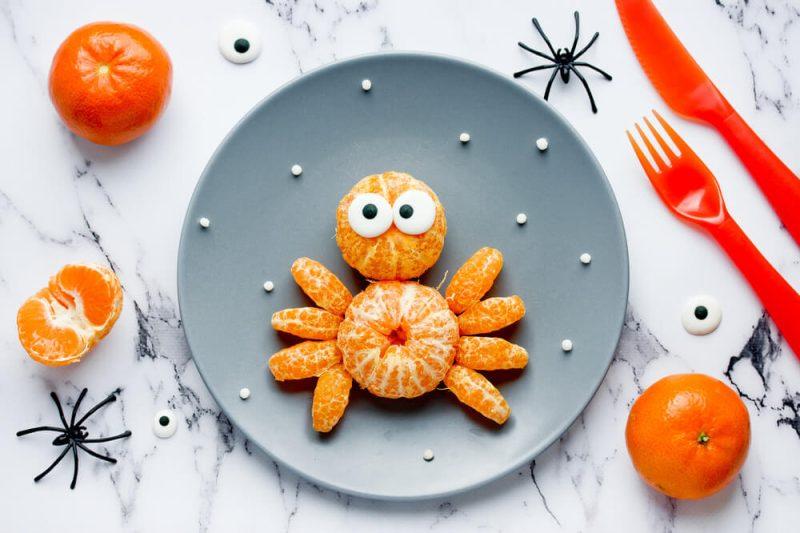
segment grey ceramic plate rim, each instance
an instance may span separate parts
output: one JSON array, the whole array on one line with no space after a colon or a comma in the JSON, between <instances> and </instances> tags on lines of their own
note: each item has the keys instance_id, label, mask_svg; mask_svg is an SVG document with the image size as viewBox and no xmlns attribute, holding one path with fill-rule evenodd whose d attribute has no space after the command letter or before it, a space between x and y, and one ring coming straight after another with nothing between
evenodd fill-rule
<instances>
[{"instance_id":1,"label":"grey ceramic plate rim","mask_svg":"<svg viewBox=\"0 0 800 533\"><path fill-rule=\"evenodd\" d=\"M183 268L183 254L189 215L197 199L198 192L219 153L224 150L239 127L266 102L286 91L291 91L293 86L309 75L317 75L328 70L335 69L341 64L382 57L432 58L461 64L486 72L503 83L511 85L524 92L531 98L544 103L575 137L585 149L602 178L603 186L608 192L614 208L613 217L620 230L623 258L624 298L627 303L629 291L629 262L626 233L617 200L603 169L593 152L583 138L560 112L536 94L515 83L506 76L493 69L471 61L443 54L406 51L393 51L362 54L313 69L285 83L253 106L231 129L213 153L200 176L187 207L178 249L177 272L177 283L179 312L182 307L183 286L180 273ZM447 497L477 488L497 480L535 458L566 432L591 401L602 383L616 351L612 350L606 357L605 370L598 380L586 401L536 446L512 463L481 480L454 487L450 490L402 496L369 493L347 486L346 480L336 484L325 481L294 467L290 462L264 447L236 422L210 384L200 362L192 356L199 373L210 393L223 412L242 433L271 459L311 482L327 489L365 498L392 501L415 501ZM625 312L622 312L616 329L618 345L624 323ZM194 354L189 336L185 335L190 352Z\"/></svg>"}]
</instances>

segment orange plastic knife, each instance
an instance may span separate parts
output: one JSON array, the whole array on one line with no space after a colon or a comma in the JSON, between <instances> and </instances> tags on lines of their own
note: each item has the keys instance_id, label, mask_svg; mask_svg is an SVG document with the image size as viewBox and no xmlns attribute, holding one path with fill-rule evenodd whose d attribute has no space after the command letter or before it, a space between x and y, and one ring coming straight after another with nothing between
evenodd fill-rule
<instances>
[{"instance_id":1,"label":"orange plastic knife","mask_svg":"<svg viewBox=\"0 0 800 533\"><path fill-rule=\"evenodd\" d=\"M654 5L651 0L615 0L624 29L636 55L647 76L666 103L677 113L685 117L709 124L720 132L748 170L795 241L800 245L800 180L766 145L733 108L688 52L669 27Z\"/></svg>"}]
</instances>

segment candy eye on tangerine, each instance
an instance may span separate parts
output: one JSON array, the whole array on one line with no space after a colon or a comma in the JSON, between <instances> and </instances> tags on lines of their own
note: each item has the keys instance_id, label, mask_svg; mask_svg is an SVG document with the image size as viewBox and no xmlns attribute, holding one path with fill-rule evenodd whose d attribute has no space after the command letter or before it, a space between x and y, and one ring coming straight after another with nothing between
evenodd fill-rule
<instances>
[{"instance_id":1,"label":"candy eye on tangerine","mask_svg":"<svg viewBox=\"0 0 800 533\"><path fill-rule=\"evenodd\" d=\"M436 215L436 206L434 201L430 195L420 190L409 190L400 195L395 201L393 209L393 220L398 229L404 233L410 235L419 235L429 230L433 225Z\"/></svg>"},{"instance_id":2,"label":"candy eye on tangerine","mask_svg":"<svg viewBox=\"0 0 800 533\"><path fill-rule=\"evenodd\" d=\"M366 238L371 238L379 236L385 232L391 227L392 221L392 209L388 202L383 196L373 193L364 193L355 197L348 209L348 222L351 228L359 235Z\"/></svg>"}]
</instances>

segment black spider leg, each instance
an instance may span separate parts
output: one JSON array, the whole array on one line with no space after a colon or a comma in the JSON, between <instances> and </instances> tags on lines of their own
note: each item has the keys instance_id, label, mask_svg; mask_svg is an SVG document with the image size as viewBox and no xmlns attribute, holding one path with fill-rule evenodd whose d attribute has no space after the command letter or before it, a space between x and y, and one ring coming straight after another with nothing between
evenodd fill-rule
<instances>
[{"instance_id":1,"label":"black spider leg","mask_svg":"<svg viewBox=\"0 0 800 533\"><path fill-rule=\"evenodd\" d=\"M574 61L576 60L582 55L592 46L599 36L599 32L596 32L592 37L588 43L577 53L573 56L572 60Z\"/></svg>"},{"instance_id":2,"label":"black spider leg","mask_svg":"<svg viewBox=\"0 0 800 533\"><path fill-rule=\"evenodd\" d=\"M581 75L575 67L571 65L567 66L579 79L582 83L586 90L589 97L591 106L593 113L597 113L597 107L591 91L587 82L583 75Z\"/></svg>"},{"instance_id":3,"label":"black spider leg","mask_svg":"<svg viewBox=\"0 0 800 533\"><path fill-rule=\"evenodd\" d=\"M80 405L86 394L88 390L89 389L85 388L81 392L73 407L70 424L71 429L75 424L75 418L77 414Z\"/></svg>"},{"instance_id":4,"label":"black spider leg","mask_svg":"<svg viewBox=\"0 0 800 533\"><path fill-rule=\"evenodd\" d=\"M36 427L18 431L15 436L22 436L37 432L44 431L52 431L62 433L66 432L63 428L59 428L51 426L40 426Z\"/></svg>"},{"instance_id":5,"label":"black spider leg","mask_svg":"<svg viewBox=\"0 0 800 533\"><path fill-rule=\"evenodd\" d=\"M77 423L78 426L87 419L98 410L108 404L116 401L116 397L114 393L112 393L103 400L89 410Z\"/></svg>"},{"instance_id":6,"label":"black spider leg","mask_svg":"<svg viewBox=\"0 0 800 533\"><path fill-rule=\"evenodd\" d=\"M525 69L514 73L513 76L514 78L518 78L521 76L534 71L543 70L553 68L558 68L558 64L551 64L549 65L543 65Z\"/></svg>"},{"instance_id":7,"label":"black spider leg","mask_svg":"<svg viewBox=\"0 0 800 533\"><path fill-rule=\"evenodd\" d=\"M64 426L68 433L70 427L67 422L60 402L58 397L55 392L51 392L50 395L54 402L58 410L59 416Z\"/></svg>"},{"instance_id":8,"label":"black spider leg","mask_svg":"<svg viewBox=\"0 0 800 533\"><path fill-rule=\"evenodd\" d=\"M64 449L61 453L51 465L41 473L34 478L34 482L38 482L48 474L65 456L73 446L69 445L64 448Z\"/></svg>"},{"instance_id":9,"label":"black spider leg","mask_svg":"<svg viewBox=\"0 0 800 533\"><path fill-rule=\"evenodd\" d=\"M83 439L79 442L86 443L98 443L107 442L119 439L128 437L132 434L130 430L126 430L126 431L120 434L114 436L88 439Z\"/></svg>"},{"instance_id":10,"label":"black spider leg","mask_svg":"<svg viewBox=\"0 0 800 533\"><path fill-rule=\"evenodd\" d=\"M73 454L74 464L72 482L71 480L70 489L73 490L75 488L77 480L78 471L79 463L79 459L77 449L74 442L68 446L72 448Z\"/></svg>"},{"instance_id":11,"label":"black spider leg","mask_svg":"<svg viewBox=\"0 0 800 533\"><path fill-rule=\"evenodd\" d=\"M556 59L545 54L539 51L534 49L527 45L521 42L518 42L518 46L531 53L552 62L557 64Z\"/></svg>"},{"instance_id":12,"label":"black spider leg","mask_svg":"<svg viewBox=\"0 0 800 533\"><path fill-rule=\"evenodd\" d=\"M602 75L608 80L612 80L612 76L606 72L599 68L595 66L585 62L574 62L572 66L580 66L589 68L596 71Z\"/></svg>"},{"instance_id":13,"label":"black spider leg","mask_svg":"<svg viewBox=\"0 0 800 533\"><path fill-rule=\"evenodd\" d=\"M546 88L544 95L544 99L547 100L549 99L549 95L551 88L560 69L556 68L553 72L550 77L548 82Z\"/></svg>"},{"instance_id":14,"label":"black spider leg","mask_svg":"<svg viewBox=\"0 0 800 533\"><path fill-rule=\"evenodd\" d=\"M575 32L573 44L570 50L570 56L574 56L575 51L579 38L579 32L580 28L579 19L579 15L578 11L574 11L575 25Z\"/></svg>"},{"instance_id":15,"label":"black spider leg","mask_svg":"<svg viewBox=\"0 0 800 533\"><path fill-rule=\"evenodd\" d=\"M532 18L532 22L535 27L547 45L553 55L554 59L558 55L555 50L550 41L544 32L538 20L534 17Z\"/></svg>"},{"instance_id":16,"label":"black spider leg","mask_svg":"<svg viewBox=\"0 0 800 533\"><path fill-rule=\"evenodd\" d=\"M75 444L83 450L92 456L99 459L115 464L117 461L115 458L108 456L100 454L89 448L85 446L82 442L86 441L75 441Z\"/></svg>"}]
</instances>

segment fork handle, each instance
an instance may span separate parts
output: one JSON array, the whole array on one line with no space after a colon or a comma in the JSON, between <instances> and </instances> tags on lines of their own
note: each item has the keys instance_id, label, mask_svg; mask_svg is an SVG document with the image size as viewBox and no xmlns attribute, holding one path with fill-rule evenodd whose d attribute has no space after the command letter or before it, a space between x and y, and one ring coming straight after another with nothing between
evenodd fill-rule
<instances>
[{"instance_id":1,"label":"fork handle","mask_svg":"<svg viewBox=\"0 0 800 533\"><path fill-rule=\"evenodd\" d=\"M724 120L714 121L715 126L733 149L764 194L781 221L796 243L800 244L800 180L778 157L747 124L738 113L734 112Z\"/></svg>"},{"instance_id":2,"label":"fork handle","mask_svg":"<svg viewBox=\"0 0 800 533\"><path fill-rule=\"evenodd\" d=\"M721 224L710 228L710 233L722 247L748 281L795 355L800 359L800 296L771 265L732 218L728 216Z\"/></svg>"}]
</instances>

